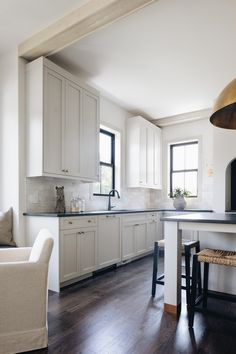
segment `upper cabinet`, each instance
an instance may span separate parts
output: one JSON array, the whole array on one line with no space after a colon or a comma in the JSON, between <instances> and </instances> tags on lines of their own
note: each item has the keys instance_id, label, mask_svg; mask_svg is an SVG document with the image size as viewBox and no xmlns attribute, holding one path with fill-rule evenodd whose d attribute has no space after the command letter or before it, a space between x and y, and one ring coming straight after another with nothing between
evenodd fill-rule
<instances>
[{"instance_id":1,"label":"upper cabinet","mask_svg":"<svg viewBox=\"0 0 236 354\"><path fill-rule=\"evenodd\" d=\"M98 144L99 132L99 95L97 91L81 82L77 78L48 60L42 57L26 65L27 67L27 73L26 77L27 87L27 177L42 176L47 176L80 179L86 181L94 181L98 180L99 174L99 158L98 154L99 148Z\"/></svg>"},{"instance_id":2,"label":"upper cabinet","mask_svg":"<svg viewBox=\"0 0 236 354\"><path fill-rule=\"evenodd\" d=\"M126 175L127 187L143 187L147 188L160 189L162 188L161 181L162 168L161 157L161 129L140 116L138 116L127 119L127 142L126 147L127 151L126 170Z\"/></svg>"}]
</instances>

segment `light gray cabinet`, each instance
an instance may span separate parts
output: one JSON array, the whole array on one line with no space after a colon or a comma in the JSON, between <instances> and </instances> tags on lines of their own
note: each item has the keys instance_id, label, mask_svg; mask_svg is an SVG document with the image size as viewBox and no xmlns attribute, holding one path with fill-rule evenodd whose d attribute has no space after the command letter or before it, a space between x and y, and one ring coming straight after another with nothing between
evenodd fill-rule
<instances>
[{"instance_id":1,"label":"light gray cabinet","mask_svg":"<svg viewBox=\"0 0 236 354\"><path fill-rule=\"evenodd\" d=\"M98 141L99 133L99 96L98 92L80 81L77 78L45 58L42 57L26 65L27 107L27 177L42 176L48 176L79 179L87 181L96 181L99 177L99 159L98 155L99 147Z\"/></svg>"},{"instance_id":2,"label":"light gray cabinet","mask_svg":"<svg viewBox=\"0 0 236 354\"><path fill-rule=\"evenodd\" d=\"M98 221L99 225L98 230L98 268L102 268L110 265L115 264L121 261L121 219L120 215L105 215L99 217Z\"/></svg>"}]
</instances>

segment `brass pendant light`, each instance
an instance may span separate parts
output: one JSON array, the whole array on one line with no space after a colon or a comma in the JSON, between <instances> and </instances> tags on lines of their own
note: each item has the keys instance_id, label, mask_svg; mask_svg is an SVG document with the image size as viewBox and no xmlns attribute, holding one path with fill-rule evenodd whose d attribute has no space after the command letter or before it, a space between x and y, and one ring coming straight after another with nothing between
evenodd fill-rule
<instances>
[{"instance_id":1,"label":"brass pendant light","mask_svg":"<svg viewBox=\"0 0 236 354\"><path fill-rule=\"evenodd\" d=\"M236 131L236 79L235 79L229 83L220 94L216 101L216 102L213 108L213 113L210 118L210 121L214 126L227 129L235 129Z\"/></svg>"}]
</instances>

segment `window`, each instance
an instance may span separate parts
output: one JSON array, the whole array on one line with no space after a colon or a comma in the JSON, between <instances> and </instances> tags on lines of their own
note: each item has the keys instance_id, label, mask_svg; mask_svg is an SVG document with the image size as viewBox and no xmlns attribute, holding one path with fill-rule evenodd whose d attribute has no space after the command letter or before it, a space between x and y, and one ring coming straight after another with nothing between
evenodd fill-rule
<instances>
[{"instance_id":1,"label":"window","mask_svg":"<svg viewBox=\"0 0 236 354\"><path fill-rule=\"evenodd\" d=\"M170 145L170 196L174 195L173 194L173 190L178 187L190 192L191 197L198 197L198 141L193 141L191 142L182 143L174 144Z\"/></svg>"},{"instance_id":2,"label":"window","mask_svg":"<svg viewBox=\"0 0 236 354\"><path fill-rule=\"evenodd\" d=\"M94 195L108 195L110 190L115 188L115 134L103 129L100 129L100 146L99 150L100 154L100 182L94 183L93 192Z\"/></svg>"}]
</instances>

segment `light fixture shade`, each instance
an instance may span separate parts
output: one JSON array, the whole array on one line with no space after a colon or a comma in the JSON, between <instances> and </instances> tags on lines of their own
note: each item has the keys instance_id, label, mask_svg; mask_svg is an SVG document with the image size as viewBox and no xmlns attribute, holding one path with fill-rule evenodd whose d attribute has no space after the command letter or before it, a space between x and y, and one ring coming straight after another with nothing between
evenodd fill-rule
<instances>
[{"instance_id":1,"label":"light fixture shade","mask_svg":"<svg viewBox=\"0 0 236 354\"><path fill-rule=\"evenodd\" d=\"M229 129L236 129L236 79L235 79L229 83L220 94L216 101L214 106L213 108L213 112L210 118L210 122L215 126L222 128Z\"/></svg>"}]
</instances>

